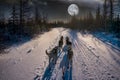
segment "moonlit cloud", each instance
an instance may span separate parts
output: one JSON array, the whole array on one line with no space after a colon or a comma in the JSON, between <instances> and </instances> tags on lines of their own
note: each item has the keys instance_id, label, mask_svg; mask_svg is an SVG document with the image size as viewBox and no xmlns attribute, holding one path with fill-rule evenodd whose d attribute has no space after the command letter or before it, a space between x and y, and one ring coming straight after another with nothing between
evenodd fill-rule
<instances>
[{"instance_id":1,"label":"moonlit cloud","mask_svg":"<svg viewBox=\"0 0 120 80\"><path fill-rule=\"evenodd\" d=\"M67 19L69 16L68 12L67 9L68 11L68 6L71 4L77 4L79 8L79 12L78 16L81 16L85 14L85 12L90 11L95 11L97 6L102 3L102 0L28 0L29 5L31 5L33 7L37 4L39 8L39 10L42 14L43 12L48 15L48 19L56 20ZM1 5L2 3L2 7L0 4L0 6L0 7L3 11L4 8L5 12L7 12L10 10L13 3L19 3L19 0L0 0L0 3ZM34 11L35 10L31 11L34 12ZM10 13L6 13L8 14Z\"/></svg>"},{"instance_id":2,"label":"moonlit cloud","mask_svg":"<svg viewBox=\"0 0 120 80\"><path fill-rule=\"evenodd\" d=\"M69 16L68 12L67 9L68 11L68 6L72 4L76 4L79 8L79 12L78 16L82 16L86 14L86 12L90 11L94 13L95 12L97 7L99 6L97 5L102 6L104 1L105 0L28 0L28 1L32 8L31 12L35 13L34 12L34 7L36 4L37 3L40 13L44 13L43 12L48 15L48 19L53 20L59 20L64 19L64 20L68 18ZM9 11L11 8L13 3L17 3L15 4L19 3L19 0L0 0L0 10L2 11L4 10L5 12L9 12ZM6 13L9 14L11 13Z\"/></svg>"},{"instance_id":3,"label":"moonlit cloud","mask_svg":"<svg viewBox=\"0 0 120 80\"><path fill-rule=\"evenodd\" d=\"M91 3L95 3L93 2L98 3L103 3L104 0L60 0L58 1L70 2L82 2Z\"/></svg>"}]
</instances>

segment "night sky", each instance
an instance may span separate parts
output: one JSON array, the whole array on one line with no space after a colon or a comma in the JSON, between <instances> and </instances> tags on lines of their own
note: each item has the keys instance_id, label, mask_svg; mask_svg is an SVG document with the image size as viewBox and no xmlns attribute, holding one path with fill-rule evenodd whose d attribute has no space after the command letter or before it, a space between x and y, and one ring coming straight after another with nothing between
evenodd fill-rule
<instances>
[{"instance_id":1,"label":"night sky","mask_svg":"<svg viewBox=\"0 0 120 80\"><path fill-rule=\"evenodd\" d=\"M78 5L79 9L79 15L77 16L82 16L82 15L86 13L84 12L92 11L94 13L98 5L102 5L103 4L103 0L29 0L29 4L32 8L33 6L34 8L36 1L39 7L39 10L41 14L45 14L47 15L49 20L63 20L63 19L65 20L69 18L70 16L67 11L69 5L73 3ZM6 17L9 17L10 15L11 8L13 3L18 4L18 1L20 0L0 0L0 14L3 13L4 13ZM31 12L33 12L32 10L31 8Z\"/></svg>"}]
</instances>

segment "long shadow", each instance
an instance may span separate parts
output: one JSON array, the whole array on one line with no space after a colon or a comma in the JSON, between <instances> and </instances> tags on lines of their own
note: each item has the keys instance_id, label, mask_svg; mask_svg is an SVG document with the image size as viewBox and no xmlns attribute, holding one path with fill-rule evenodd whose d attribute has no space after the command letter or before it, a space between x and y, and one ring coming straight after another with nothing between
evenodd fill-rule
<instances>
[{"instance_id":1,"label":"long shadow","mask_svg":"<svg viewBox=\"0 0 120 80\"><path fill-rule=\"evenodd\" d=\"M66 66L67 58L67 53L66 49L67 51L67 47L66 44L63 48L64 55L61 62L60 63L59 69L60 68L64 68L62 67Z\"/></svg>"},{"instance_id":2,"label":"long shadow","mask_svg":"<svg viewBox=\"0 0 120 80\"><path fill-rule=\"evenodd\" d=\"M69 33L71 35L72 39L72 41L76 39L78 39L77 32L75 31L70 30Z\"/></svg>"},{"instance_id":3,"label":"long shadow","mask_svg":"<svg viewBox=\"0 0 120 80\"><path fill-rule=\"evenodd\" d=\"M60 63L59 69L60 68L61 68L65 67L67 62L66 63L67 58L67 54L65 53L61 62Z\"/></svg>"},{"instance_id":4,"label":"long shadow","mask_svg":"<svg viewBox=\"0 0 120 80\"><path fill-rule=\"evenodd\" d=\"M58 68L63 68L64 66L65 70L63 77L63 80L72 80L72 67L71 65L68 70L68 64L67 54L65 54L62 61L61 60L60 67Z\"/></svg>"},{"instance_id":5,"label":"long shadow","mask_svg":"<svg viewBox=\"0 0 120 80\"><path fill-rule=\"evenodd\" d=\"M52 62L50 63L49 64L46 69L42 77L42 80L50 80L50 79L52 75L52 73L55 67L55 64L54 66ZM40 76L38 75L37 74L34 78L34 80L41 80ZM52 65L52 68L50 68L50 65Z\"/></svg>"},{"instance_id":6,"label":"long shadow","mask_svg":"<svg viewBox=\"0 0 120 80\"><path fill-rule=\"evenodd\" d=\"M72 65L70 68L70 75L69 80L72 80Z\"/></svg>"},{"instance_id":7,"label":"long shadow","mask_svg":"<svg viewBox=\"0 0 120 80\"><path fill-rule=\"evenodd\" d=\"M64 53L65 51L62 61L60 63L60 64L59 68L63 68L61 69L65 68L65 73L64 71L65 74L63 76L63 80L72 80L72 67L73 66L69 67L69 69L67 69L68 67L68 62L67 53L64 49ZM63 47L66 48L66 47L67 46Z\"/></svg>"},{"instance_id":8,"label":"long shadow","mask_svg":"<svg viewBox=\"0 0 120 80\"><path fill-rule=\"evenodd\" d=\"M66 69L65 75L65 79L63 80L72 80L72 65L67 71Z\"/></svg>"},{"instance_id":9,"label":"long shadow","mask_svg":"<svg viewBox=\"0 0 120 80\"><path fill-rule=\"evenodd\" d=\"M45 71L43 75L42 80L50 80L50 79L52 75L52 73L55 67L55 63L54 65L53 62L50 62ZM52 66L50 69L51 64Z\"/></svg>"},{"instance_id":10,"label":"long shadow","mask_svg":"<svg viewBox=\"0 0 120 80\"><path fill-rule=\"evenodd\" d=\"M43 75L42 80L50 80L50 79L52 75L52 73L55 67L55 64L51 61L48 65ZM58 60L58 56L57 58L56 62Z\"/></svg>"}]
</instances>

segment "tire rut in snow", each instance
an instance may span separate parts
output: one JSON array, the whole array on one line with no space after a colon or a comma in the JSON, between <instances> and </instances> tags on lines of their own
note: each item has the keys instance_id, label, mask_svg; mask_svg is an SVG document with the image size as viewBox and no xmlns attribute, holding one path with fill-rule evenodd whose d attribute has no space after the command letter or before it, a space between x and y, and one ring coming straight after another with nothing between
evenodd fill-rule
<instances>
[{"instance_id":1,"label":"tire rut in snow","mask_svg":"<svg viewBox=\"0 0 120 80\"><path fill-rule=\"evenodd\" d=\"M105 57L102 56L98 57L97 56L93 58L93 61L96 61L94 65L96 65L100 71L102 76L107 77L106 79L119 79L119 73L116 71L116 67L113 66L112 64L110 64L110 62L107 59L105 59ZM92 54L95 54L94 51L93 51L87 47L87 44L86 45L84 41L81 40L80 42L83 43L84 47L87 47L87 48L90 51L90 53L88 53L89 57L91 57ZM107 61L107 64L104 61ZM103 60L105 60L103 61ZM100 54L100 53L99 53ZM95 56L95 55L94 55ZM101 57L102 57L102 58ZM104 59L103 59L104 58ZM106 76L105 76L106 75ZM117 75L117 76L116 75ZM101 77L100 78L101 78Z\"/></svg>"},{"instance_id":2,"label":"tire rut in snow","mask_svg":"<svg viewBox=\"0 0 120 80\"><path fill-rule=\"evenodd\" d=\"M73 58L78 58L78 62L77 60L76 63L81 62L85 63L87 65L88 73L91 73L88 75L84 75L88 77L85 78L89 79L90 76L90 79L93 75L93 78L98 80L101 79L115 79L115 76L112 76L115 74L111 75L110 73L112 73L109 67L105 65L101 59L99 59L99 57L94 54L95 53L91 51L82 40L74 39L74 42L73 40L75 47L76 49L77 47L76 51L77 51L75 55L77 56ZM80 67L82 68L82 70L81 68L82 72L84 72L85 68ZM117 76L116 79L118 79ZM95 74L90 74L93 73ZM81 64L79 65L81 66Z\"/></svg>"}]
</instances>

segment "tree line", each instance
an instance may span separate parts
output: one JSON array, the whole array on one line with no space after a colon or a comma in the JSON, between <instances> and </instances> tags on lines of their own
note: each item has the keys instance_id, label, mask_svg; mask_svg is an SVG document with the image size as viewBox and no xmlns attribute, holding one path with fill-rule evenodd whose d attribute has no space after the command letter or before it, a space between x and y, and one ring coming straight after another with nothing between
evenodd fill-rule
<instances>
[{"instance_id":1,"label":"tree line","mask_svg":"<svg viewBox=\"0 0 120 80\"><path fill-rule=\"evenodd\" d=\"M10 16L10 17L6 19L4 14L1 10L0 13L0 42L4 41L8 41L18 39L21 37L28 36L26 37L30 36L28 37L34 37L34 36L50 29L49 28L47 25L47 16L46 14L42 15L40 15L41 13L38 8L39 4L38 6L37 2L34 2L35 6L34 5L34 10L32 10L32 9L28 2L30 1L26 0L19 0L19 2L17 3L12 4L12 8L11 8L9 16ZM32 13L33 15L34 13L34 17L31 17L31 13L31 11L35 11L33 12Z\"/></svg>"},{"instance_id":2,"label":"tree line","mask_svg":"<svg viewBox=\"0 0 120 80\"><path fill-rule=\"evenodd\" d=\"M96 31L100 31L108 33L112 33L115 34L119 39L120 37L120 0L104 0L104 5L103 3L102 8L99 4L98 7L96 9L96 13L94 14L90 11L87 12L86 15L85 15L81 18L77 19L79 18L76 18L76 16L73 16L71 20L67 25L69 25L69 27L81 30L83 31L87 30L88 31L93 31L91 32Z\"/></svg>"},{"instance_id":3,"label":"tree line","mask_svg":"<svg viewBox=\"0 0 120 80\"><path fill-rule=\"evenodd\" d=\"M76 18L76 16L73 16L71 20L66 23L63 22L65 21L57 21L50 23L48 23L47 14L42 15L40 11L39 10L39 4L36 2L32 2L36 5L34 5L34 10L31 10L31 7L28 2L30 0L19 0L19 2L12 5L9 16L11 16L7 19L6 20L4 13L0 12L0 43L8 41L12 41L16 40L16 41L20 39L21 37L30 36L28 37L33 37L45 31L47 31L52 27L66 27L74 29L77 29L83 31L91 31L91 32L95 31L99 31L108 33L112 33L116 35L119 39L120 37L120 0L104 0L104 4L101 6L102 5L98 5L97 9L96 7L96 11L97 12L93 13L90 11L89 11L83 16L79 18ZM30 13L32 12L30 11L34 11L34 12L31 13L35 15L34 16L33 18Z\"/></svg>"}]
</instances>

